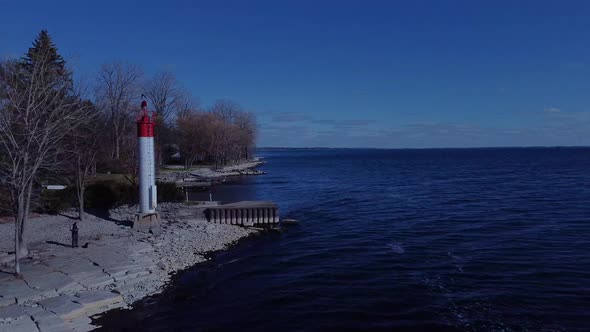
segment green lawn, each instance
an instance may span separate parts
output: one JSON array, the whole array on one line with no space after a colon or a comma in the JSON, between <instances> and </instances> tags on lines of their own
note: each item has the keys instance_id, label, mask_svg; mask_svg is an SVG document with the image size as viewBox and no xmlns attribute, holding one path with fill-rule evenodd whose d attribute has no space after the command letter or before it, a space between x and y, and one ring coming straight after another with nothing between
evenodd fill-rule
<instances>
[{"instance_id":1,"label":"green lawn","mask_svg":"<svg viewBox=\"0 0 590 332\"><path fill-rule=\"evenodd\" d=\"M96 175L97 176L89 181L94 182L101 182L106 181L110 182L129 183L129 180L127 179L128 175L124 174L102 174L100 173Z\"/></svg>"}]
</instances>

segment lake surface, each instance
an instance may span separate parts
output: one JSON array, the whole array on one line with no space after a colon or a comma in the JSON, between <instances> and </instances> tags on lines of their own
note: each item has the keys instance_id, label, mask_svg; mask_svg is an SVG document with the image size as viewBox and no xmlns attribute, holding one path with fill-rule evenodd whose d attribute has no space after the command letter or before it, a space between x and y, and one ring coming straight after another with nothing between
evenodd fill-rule
<instances>
[{"instance_id":1,"label":"lake surface","mask_svg":"<svg viewBox=\"0 0 590 332\"><path fill-rule=\"evenodd\" d=\"M262 168L268 175L248 178L215 191L213 199L263 199L279 202L282 215L300 220L300 225L287 227L283 232L251 239L178 276L174 287L130 311L120 311L107 316L104 330L183 331L235 331L256 330L279 331L369 330L394 331L586 331L590 329L590 148L516 148L508 149L365 150L307 150L261 151L267 162Z\"/></svg>"}]
</instances>

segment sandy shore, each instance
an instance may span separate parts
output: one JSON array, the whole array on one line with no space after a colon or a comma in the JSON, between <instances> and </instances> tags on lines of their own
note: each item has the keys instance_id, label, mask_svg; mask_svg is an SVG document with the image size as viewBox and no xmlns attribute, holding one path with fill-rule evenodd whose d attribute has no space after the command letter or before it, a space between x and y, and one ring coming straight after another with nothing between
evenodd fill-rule
<instances>
[{"instance_id":1,"label":"sandy shore","mask_svg":"<svg viewBox=\"0 0 590 332\"><path fill-rule=\"evenodd\" d=\"M90 316L115 308L131 306L134 302L146 296L159 293L170 279L171 274L206 260L204 254L225 248L240 239L258 231L231 225L206 223L203 213L203 208L178 204L165 204L159 207L162 218L162 233L156 237L132 231L129 222L137 209L127 207L111 210L108 216L87 215L87 220L79 224L80 232L80 245L87 244L87 248L70 248L70 227L74 213L55 216L43 215L31 219L27 228L27 240L31 254L21 261L22 279L13 277L13 257L9 252L13 251L14 223L0 224L0 326L0 331L87 331L95 328L91 323Z\"/></svg>"}]
</instances>

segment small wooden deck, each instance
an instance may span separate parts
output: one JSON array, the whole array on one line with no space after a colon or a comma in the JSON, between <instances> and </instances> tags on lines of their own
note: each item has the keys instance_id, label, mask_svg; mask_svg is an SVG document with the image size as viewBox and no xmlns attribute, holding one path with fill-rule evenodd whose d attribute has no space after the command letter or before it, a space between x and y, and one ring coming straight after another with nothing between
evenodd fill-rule
<instances>
[{"instance_id":1,"label":"small wooden deck","mask_svg":"<svg viewBox=\"0 0 590 332\"><path fill-rule=\"evenodd\" d=\"M234 225L251 226L258 225L256 226L275 225L279 223L279 211L276 203L265 201L244 201L240 202L216 206L208 208L205 212L208 221L214 223L230 224Z\"/></svg>"}]
</instances>

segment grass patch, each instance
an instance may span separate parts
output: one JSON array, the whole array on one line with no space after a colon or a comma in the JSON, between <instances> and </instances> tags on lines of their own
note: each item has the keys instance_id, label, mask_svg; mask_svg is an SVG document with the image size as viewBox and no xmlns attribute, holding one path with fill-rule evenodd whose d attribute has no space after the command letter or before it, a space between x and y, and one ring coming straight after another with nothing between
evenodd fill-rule
<instances>
[{"instance_id":1,"label":"grass patch","mask_svg":"<svg viewBox=\"0 0 590 332\"><path fill-rule=\"evenodd\" d=\"M103 182L109 182L124 183L128 184L130 183L128 174L97 174L95 178L91 178L90 182L92 183Z\"/></svg>"}]
</instances>

